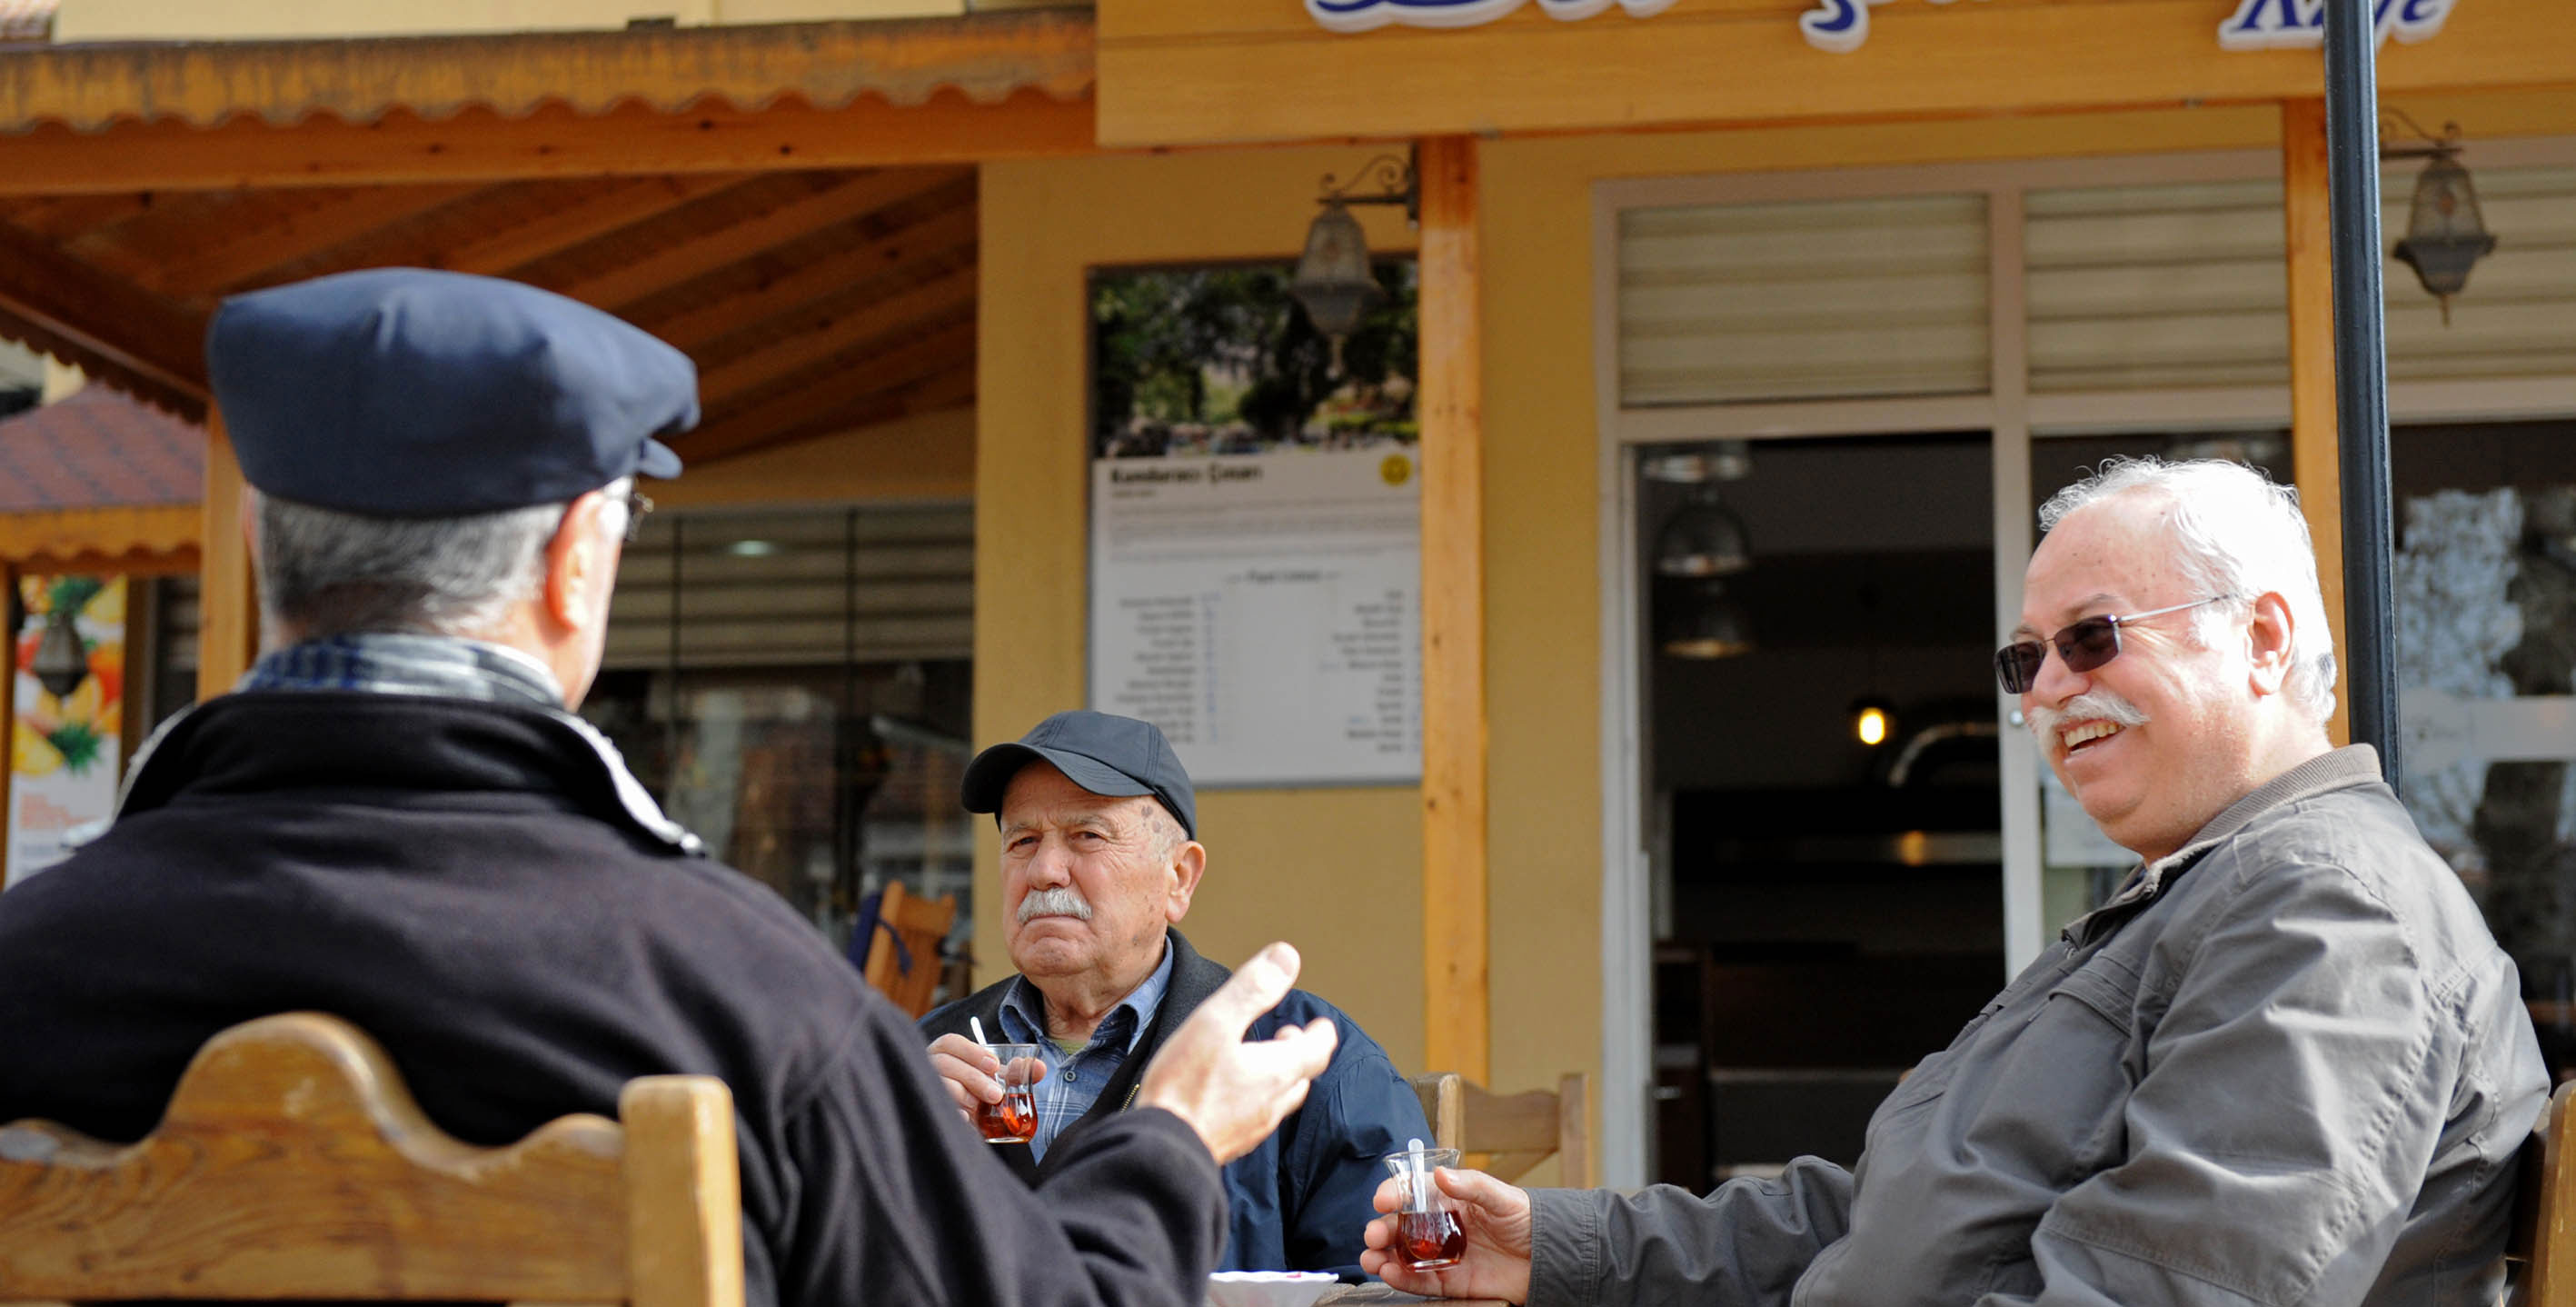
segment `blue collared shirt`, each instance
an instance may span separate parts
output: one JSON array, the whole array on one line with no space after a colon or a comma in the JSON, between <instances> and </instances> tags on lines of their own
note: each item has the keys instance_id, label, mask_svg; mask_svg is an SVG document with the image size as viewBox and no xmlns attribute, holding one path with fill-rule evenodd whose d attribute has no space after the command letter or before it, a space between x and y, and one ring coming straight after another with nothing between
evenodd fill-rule
<instances>
[{"instance_id":1,"label":"blue collared shirt","mask_svg":"<svg viewBox=\"0 0 2576 1307\"><path fill-rule=\"evenodd\" d=\"M1049 1144L1067 1127L1090 1110L1154 1018L1167 989L1174 966L1174 951L1166 940L1161 961L1150 976L1104 1017L1083 1049L1068 1056L1047 1037L1043 996L1023 977L1014 980L999 1013L1003 1036L1011 1042L1039 1044L1049 1072L1032 1091L1039 1121L1029 1145L1034 1156L1042 1160Z\"/></svg>"}]
</instances>

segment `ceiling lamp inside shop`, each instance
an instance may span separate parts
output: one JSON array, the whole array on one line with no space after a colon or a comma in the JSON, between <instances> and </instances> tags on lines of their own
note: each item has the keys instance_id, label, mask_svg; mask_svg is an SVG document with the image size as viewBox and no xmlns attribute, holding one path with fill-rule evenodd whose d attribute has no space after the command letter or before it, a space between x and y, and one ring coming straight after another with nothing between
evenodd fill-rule
<instances>
[{"instance_id":1,"label":"ceiling lamp inside shop","mask_svg":"<svg viewBox=\"0 0 2576 1307\"><path fill-rule=\"evenodd\" d=\"M1727 593L1723 578L1743 572L1752 565L1749 537L1741 519L1720 500L1716 482L1741 478L1750 471L1749 453L1744 441L1719 441L1700 446L1655 452L1643 457L1640 470L1650 482L1688 486L1683 502L1668 515L1658 530L1651 565L1656 578L1658 642L1664 654L1680 658L1715 659L1746 653L1753 648L1750 623L1737 600Z\"/></svg>"}]
</instances>

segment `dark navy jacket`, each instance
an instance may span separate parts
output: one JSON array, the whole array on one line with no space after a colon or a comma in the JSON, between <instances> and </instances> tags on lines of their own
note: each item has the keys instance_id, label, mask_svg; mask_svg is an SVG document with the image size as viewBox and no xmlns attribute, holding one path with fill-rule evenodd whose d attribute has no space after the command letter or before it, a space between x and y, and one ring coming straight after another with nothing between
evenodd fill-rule
<instances>
[{"instance_id":1,"label":"dark navy jacket","mask_svg":"<svg viewBox=\"0 0 2576 1307\"><path fill-rule=\"evenodd\" d=\"M1221 1270L1332 1270L1357 1274L1365 1224L1375 1216L1371 1198L1385 1173L1379 1159L1431 1134L1415 1093L1378 1044L1336 1007L1303 990L1293 990L1279 1005L1253 1023L1246 1038L1265 1040L1284 1027L1331 1017L1340 1037L1333 1059L1300 1106L1269 1139L1222 1170L1230 1209L1230 1235ZM1091 1109L1051 1145L1042 1164L1026 1145L994 1145L995 1151L1031 1182L1051 1181L1069 1141L1116 1118L1131 1100L1143 1069L1177 1025L1228 978L1230 969L1202 957L1176 929L1166 933L1175 955L1172 978L1154 1020ZM930 1013L919 1024L926 1037L969 1032L969 1017L980 1018L988 1031L999 1029L999 1010L1014 976Z\"/></svg>"},{"instance_id":2,"label":"dark navy jacket","mask_svg":"<svg viewBox=\"0 0 2576 1307\"><path fill-rule=\"evenodd\" d=\"M877 1304L1198 1304L1224 1235L1219 1171L1202 1141L1171 1113L1137 1110L1069 1147L1042 1193L1025 1191L963 1121L926 1064L916 1030L773 893L703 856L619 797L620 776L576 721L532 707L373 693L268 692L225 695L187 714L139 765L120 818L98 841L0 896L0 1121L46 1117L105 1140L134 1140L151 1129L190 1055L219 1029L284 1009L334 1011L380 1039L430 1119L471 1143L504 1144L569 1111L614 1114L621 1084L644 1073L715 1073L736 1102L749 1300L756 1307L873 1307Z\"/></svg>"}]
</instances>

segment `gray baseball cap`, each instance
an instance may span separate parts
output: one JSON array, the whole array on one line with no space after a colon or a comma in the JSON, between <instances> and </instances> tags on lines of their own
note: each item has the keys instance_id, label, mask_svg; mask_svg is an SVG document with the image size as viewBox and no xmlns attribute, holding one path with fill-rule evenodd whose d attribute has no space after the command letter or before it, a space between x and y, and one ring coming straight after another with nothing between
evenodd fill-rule
<instances>
[{"instance_id":1,"label":"gray baseball cap","mask_svg":"<svg viewBox=\"0 0 2576 1307\"><path fill-rule=\"evenodd\" d=\"M993 745L976 756L964 772L961 788L964 808L973 813L998 813L1012 778L1031 761L1046 761L1087 792L1114 797L1151 795L1177 819L1187 836L1195 839L1194 793L1191 781L1163 733L1150 722L1088 710L1075 710L1051 715L1016 742Z\"/></svg>"}]
</instances>

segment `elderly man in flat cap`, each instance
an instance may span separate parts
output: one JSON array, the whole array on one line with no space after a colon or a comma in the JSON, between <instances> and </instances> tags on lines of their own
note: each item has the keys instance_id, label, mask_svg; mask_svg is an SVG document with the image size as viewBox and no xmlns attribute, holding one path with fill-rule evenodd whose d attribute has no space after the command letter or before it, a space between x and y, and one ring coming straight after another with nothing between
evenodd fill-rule
<instances>
[{"instance_id":1,"label":"elderly man in flat cap","mask_svg":"<svg viewBox=\"0 0 2576 1307\"><path fill-rule=\"evenodd\" d=\"M1000 1061L971 1038L971 1017L991 1039L1039 1045L1048 1073L1034 1086L1037 1131L1029 1141L995 1148L1024 1178L1045 1185L1088 1144L1088 1132L1121 1122L1148 1067L1192 1014L1227 983L1228 970L1198 954L1178 930L1208 861L1197 835L1194 786L1163 734L1151 723L1087 710L1049 716L1021 740L984 749L963 773L963 801L968 811L994 814L1000 831L1005 938L1017 975L929 1014L921 1021L936 1066L961 1110L1001 1100ZM1430 1133L1417 1097L1378 1044L1332 1005L1303 990L1290 992L1252 1026L1257 1037L1327 1019L1340 1031L1340 1045L1301 1108L1271 1138L1224 1169L1232 1222L1223 1266L1233 1270L1357 1270L1383 1157Z\"/></svg>"},{"instance_id":2,"label":"elderly man in flat cap","mask_svg":"<svg viewBox=\"0 0 2576 1307\"><path fill-rule=\"evenodd\" d=\"M1043 1193L1021 1185L965 1126L925 1065L914 1030L778 899L705 854L654 806L605 740L570 712L594 677L635 474L671 475L679 461L659 440L695 422L694 370L678 351L607 315L522 285L451 274L386 269L292 285L229 300L209 330L210 377L248 482L268 650L238 688L173 720L139 753L113 826L65 861L0 900L0 1120L42 1117L115 1141L147 1133L191 1054L221 1028L286 1009L343 1014L384 1042L430 1119L469 1141L500 1145L568 1111L613 1112L622 1083L647 1073L714 1073L731 1086L737 1111L749 1294L754 1304L1197 1302L1225 1235L1219 1166L1267 1136L1330 1056L1335 1034L1322 1024L1247 1044L1245 1026L1289 991L1294 951L1266 949L1175 1038L1131 1111L1069 1150Z\"/></svg>"}]
</instances>

